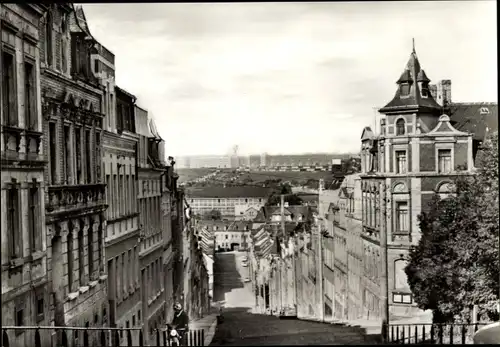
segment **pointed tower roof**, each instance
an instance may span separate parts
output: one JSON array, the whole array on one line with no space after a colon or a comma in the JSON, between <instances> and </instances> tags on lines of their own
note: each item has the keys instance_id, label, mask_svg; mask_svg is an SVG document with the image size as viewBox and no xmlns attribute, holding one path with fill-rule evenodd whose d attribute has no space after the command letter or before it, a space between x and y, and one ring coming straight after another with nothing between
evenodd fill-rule
<instances>
[{"instance_id":1,"label":"pointed tower roof","mask_svg":"<svg viewBox=\"0 0 500 347\"><path fill-rule=\"evenodd\" d=\"M430 93L429 93L427 97L422 97L418 81L427 83L431 81L426 75L424 71L421 67L414 46L413 50L408 61L405 69L397 82L398 88L393 99L385 106L378 111L382 113L388 113L406 111L430 111L432 112L441 110L441 106L436 102ZM401 84L409 84L410 89L408 95L401 95Z\"/></svg>"}]
</instances>

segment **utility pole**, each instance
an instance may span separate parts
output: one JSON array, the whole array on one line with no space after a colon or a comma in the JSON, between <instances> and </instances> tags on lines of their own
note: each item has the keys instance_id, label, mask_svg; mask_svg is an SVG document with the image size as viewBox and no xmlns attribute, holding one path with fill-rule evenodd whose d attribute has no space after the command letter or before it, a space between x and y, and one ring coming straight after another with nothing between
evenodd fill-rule
<instances>
[{"instance_id":1,"label":"utility pole","mask_svg":"<svg viewBox=\"0 0 500 347\"><path fill-rule=\"evenodd\" d=\"M281 194L281 234L284 239L285 235L285 228L284 209L284 196L285 195ZM283 300L282 298L281 310L285 311L284 310L284 302L286 305L287 299L287 285L286 280L285 282L281 289L283 294L282 295L284 294L285 299ZM282 253L281 246L280 248L280 252L278 262L279 260L279 265L280 273L279 271L280 279L283 283L283 258L281 257ZM280 238L278 238L277 242L280 242Z\"/></svg>"},{"instance_id":2,"label":"utility pole","mask_svg":"<svg viewBox=\"0 0 500 347\"><path fill-rule=\"evenodd\" d=\"M388 341L389 308L389 304L388 291L389 288L388 283L388 246L387 223L387 205L389 200L387 194L387 188L385 184L383 186L383 194L381 194L384 202L383 207L383 214L382 229L380 234L381 238L380 242L381 248L382 275L381 278L381 294L382 328L382 337L384 342Z\"/></svg>"}]
</instances>

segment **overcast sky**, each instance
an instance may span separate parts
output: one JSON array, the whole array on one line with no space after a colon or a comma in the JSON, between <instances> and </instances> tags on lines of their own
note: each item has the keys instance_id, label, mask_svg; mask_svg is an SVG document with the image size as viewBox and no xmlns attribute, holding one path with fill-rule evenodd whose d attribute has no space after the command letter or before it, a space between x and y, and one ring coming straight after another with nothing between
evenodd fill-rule
<instances>
[{"instance_id":1,"label":"overcast sky","mask_svg":"<svg viewBox=\"0 0 500 347\"><path fill-rule=\"evenodd\" d=\"M359 152L362 127L374 124L375 108L383 106L394 97L397 81L411 53L413 36L419 61L431 80L452 79L452 101L497 102L497 54L496 1L427 1L423 2L241 3L193 3L83 4L91 34L116 55L116 79L119 86L138 96L140 105L153 114L161 135L166 141L166 155L209 154L225 154L237 143L242 153Z\"/></svg>"}]
</instances>

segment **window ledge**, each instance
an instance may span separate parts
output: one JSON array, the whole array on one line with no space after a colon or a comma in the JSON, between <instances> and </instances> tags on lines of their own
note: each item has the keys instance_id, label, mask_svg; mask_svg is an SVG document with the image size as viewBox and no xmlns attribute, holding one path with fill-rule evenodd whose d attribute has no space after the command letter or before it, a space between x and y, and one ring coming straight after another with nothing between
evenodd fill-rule
<instances>
[{"instance_id":1,"label":"window ledge","mask_svg":"<svg viewBox=\"0 0 500 347\"><path fill-rule=\"evenodd\" d=\"M90 287L88 286L83 286L79 288L79 292L82 294L83 294L88 291L89 291Z\"/></svg>"},{"instance_id":2,"label":"window ledge","mask_svg":"<svg viewBox=\"0 0 500 347\"><path fill-rule=\"evenodd\" d=\"M67 299L69 300L67 301L72 301L76 299L80 294L79 292L71 292L73 293L69 293Z\"/></svg>"},{"instance_id":3,"label":"window ledge","mask_svg":"<svg viewBox=\"0 0 500 347\"><path fill-rule=\"evenodd\" d=\"M90 289L91 288L93 288L100 282L97 280L93 281L92 280L89 284Z\"/></svg>"},{"instance_id":4,"label":"window ledge","mask_svg":"<svg viewBox=\"0 0 500 347\"><path fill-rule=\"evenodd\" d=\"M99 276L99 282L103 282L107 279L108 275L104 274L106 275L103 275Z\"/></svg>"},{"instance_id":5,"label":"window ledge","mask_svg":"<svg viewBox=\"0 0 500 347\"><path fill-rule=\"evenodd\" d=\"M37 250L39 251L34 251L32 254L32 261L35 261L40 259L44 257L45 256L45 252L43 251Z\"/></svg>"}]
</instances>

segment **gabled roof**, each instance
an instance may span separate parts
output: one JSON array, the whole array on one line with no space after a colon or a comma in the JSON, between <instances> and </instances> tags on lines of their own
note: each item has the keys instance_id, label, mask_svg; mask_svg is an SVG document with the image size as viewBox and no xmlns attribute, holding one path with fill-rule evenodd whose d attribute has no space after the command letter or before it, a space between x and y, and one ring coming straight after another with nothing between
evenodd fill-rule
<instances>
[{"instance_id":1,"label":"gabled roof","mask_svg":"<svg viewBox=\"0 0 500 347\"><path fill-rule=\"evenodd\" d=\"M477 103L452 103L448 105L445 112L450 115L450 122L457 130L472 133L474 134L474 140L483 141L489 132L498 131L498 104L491 102L479 102Z\"/></svg>"},{"instance_id":2,"label":"gabled roof","mask_svg":"<svg viewBox=\"0 0 500 347\"><path fill-rule=\"evenodd\" d=\"M371 127L368 126L363 129L361 137L362 140L368 139L372 139L374 137L374 133L371 128Z\"/></svg>"},{"instance_id":3,"label":"gabled roof","mask_svg":"<svg viewBox=\"0 0 500 347\"><path fill-rule=\"evenodd\" d=\"M413 50L405 69L397 82L398 87L394 97L389 103L378 111L382 113L388 113L396 111L411 110L439 111L443 108L437 103L429 92L427 97L422 97L418 81L430 82L424 71L422 70L418 59L415 50ZM401 94L400 85L404 83L410 83L410 92L408 96L402 96Z\"/></svg>"}]
</instances>

